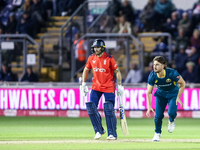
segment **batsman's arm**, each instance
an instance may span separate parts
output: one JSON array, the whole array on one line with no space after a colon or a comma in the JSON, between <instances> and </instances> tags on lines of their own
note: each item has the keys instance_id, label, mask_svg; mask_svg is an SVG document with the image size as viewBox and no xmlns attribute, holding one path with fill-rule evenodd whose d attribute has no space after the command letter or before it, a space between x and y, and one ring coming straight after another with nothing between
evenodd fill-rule
<instances>
[{"instance_id":1,"label":"batsman's arm","mask_svg":"<svg viewBox=\"0 0 200 150\"><path fill-rule=\"evenodd\" d=\"M152 100L152 96L153 86L152 86L148 84L147 87L147 94L146 92L147 100L147 105L148 109L146 114L149 118L150 116L150 111L154 112L154 111L151 106Z\"/></svg>"},{"instance_id":2,"label":"batsman's arm","mask_svg":"<svg viewBox=\"0 0 200 150\"><path fill-rule=\"evenodd\" d=\"M122 79L121 73L119 69L120 68L115 69L114 71L116 75L116 77L118 81L118 85L122 85L122 81L121 83Z\"/></svg>"},{"instance_id":3,"label":"batsman's arm","mask_svg":"<svg viewBox=\"0 0 200 150\"><path fill-rule=\"evenodd\" d=\"M82 78L82 82L85 83L87 79L88 75L88 73L90 69L89 70L86 66L83 71Z\"/></svg>"}]
</instances>

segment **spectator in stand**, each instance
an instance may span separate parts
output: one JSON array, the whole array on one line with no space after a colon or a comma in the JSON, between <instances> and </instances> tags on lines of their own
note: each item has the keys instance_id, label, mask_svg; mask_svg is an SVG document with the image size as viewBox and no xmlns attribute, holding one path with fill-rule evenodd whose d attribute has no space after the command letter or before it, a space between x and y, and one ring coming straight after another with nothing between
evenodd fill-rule
<instances>
[{"instance_id":1,"label":"spectator in stand","mask_svg":"<svg viewBox=\"0 0 200 150\"><path fill-rule=\"evenodd\" d=\"M193 31L197 26L200 22L200 0L199 0L195 3L194 4L192 10L193 14L191 18L191 22L188 33L188 36L192 36Z\"/></svg>"},{"instance_id":2,"label":"spectator in stand","mask_svg":"<svg viewBox=\"0 0 200 150\"><path fill-rule=\"evenodd\" d=\"M198 65L199 56L200 56L198 51L197 50L197 46L192 46L189 53L188 54L188 61L192 61L195 65Z\"/></svg>"},{"instance_id":3,"label":"spectator in stand","mask_svg":"<svg viewBox=\"0 0 200 150\"><path fill-rule=\"evenodd\" d=\"M122 14L122 3L118 0L112 0L113 4L113 6L111 10L112 11L114 16L116 17L120 17Z\"/></svg>"},{"instance_id":4,"label":"spectator in stand","mask_svg":"<svg viewBox=\"0 0 200 150\"><path fill-rule=\"evenodd\" d=\"M184 79L186 83L198 83L199 82L198 69L195 69L195 64L192 62L190 61L186 63L186 65L187 69L181 74L183 79Z\"/></svg>"},{"instance_id":5,"label":"spectator in stand","mask_svg":"<svg viewBox=\"0 0 200 150\"><path fill-rule=\"evenodd\" d=\"M5 29L5 33L8 34L15 34L16 32L16 30L17 22L15 18L14 13L10 13L9 19L7 25Z\"/></svg>"},{"instance_id":6,"label":"spectator in stand","mask_svg":"<svg viewBox=\"0 0 200 150\"><path fill-rule=\"evenodd\" d=\"M45 21L48 19L47 11L45 6L43 2L41 1L43 0L32 0L33 2L33 4L31 6L31 18L33 18L33 19L35 23L34 22L33 37L36 38L37 38L37 33L39 33L41 28L41 27L45 27L46 25Z\"/></svg>"},{"instance_id":7,"label":"spectator in stand","mask_svg":"<svg viewBox=\"0 0 200 150\"><path fill-rule=\"evenodd\" d=\"M178 30L181 29L185 30L183 31L186 32L187 32L189 28L191 21L188 17L187 11L186 13L185 11L182 15L182 19L179 21L178 26Z\"/></svg>"},{"instance_id":8,"label":"spectator in stand","mask_svg":"<svg viewBox=\"0 0 200 150\"><path fill-rule=\"evenodd\" d=\"M115 26L112 31L114 33L127 33L131 34L132 33L131 28L131 23L127 21L126 20L124 15L122 15L119 19L119 23L115 25Z\"/></svg>"},{"instance_id":9,"label":"spectator in stand","mask_svg":"<svg viewBox=\"0 0 200 150\"><path fill-rule=\"evenodd\" d=\"M179 52L175 58L175 66L176 66L175 68L181 75L183 71L186 70L186 64L188 60L188 56L185 52L186 47L184 45L180 45L179 50Z\"/></svg>"},{"instance_id":10,"label":"spectator in stand","mask_svg":"<svg viewBox=\"0 0 200 150\"><path fill-rule=\"evenodd\" d=\"M58 3L58 9L59 7L58 15L64 16L68 16L72 15L74 11L78 8L80 4L84 2L84 0L60 0Z\"/></svg>"},{"instance_id":11,"label":"spectator in stand","mask_svg":"<svg viewBox=\"0 0 200 150\"><path fill-rule=\"evenodd\" d=\"M131 66L132 67L131 70L129 70L128 74L124 82L124 84L131 83L135 84L140 82L142 78L141 70L139 70L138 66L134 61Z\"/></svg>"},{"instance_id":12,"label":"spectator in stand","mask_svg":"<svg viewBox=\"0 0 200 150\"><path fill-rule=\"evenodd\" d=\"M18 22L16 30L16 34L30 34L28 35L33 36L33 30L32 30L34 23L33 25L33 20L31 19L29 14L28 12L24 12L23 16L22 17Z\"/></svg>"},{"instance_id":13,"label":"spectator in stand","mask_svg":"<svg viewBox=\"0 0 200 150\"><path fill-rule=\"evenodd\" d=\"M146 31L150 30L151 26L150 28L150 22L151 24L150 18L154 12L154 8L155 4L154 0L149 0L148 2L140 14L139 19L140 19L143 24L144 22L144 30L148 30Z\"/></svg>"},{"instance_id":14,"label":"spectator in stand","mask_svg":"<svg viewBox=\"0 0 200 150\"><path fill-rule=\"evenodd\" d=\"M35 20L36 18L38 22L39 20L39 23L44 23L47 19L47 11L45 6L42 0L32 0L33 2L33 4L31 6L31 10L32 14L35 18Z\"/></svg>"},{"instance_id":15,"label":"spectator in stand","mask_svg":"<svg viewBox=\"0 0 200 150\"><path fill-rule=\"evenodd\" d=\"M86 44L84 39L83 39L80 41L79 41L78 45L77 42L80 37L81 37L80 34L81 33L76 33L75 36L74 44L77 44L76 46L75 49L76 67L76 71L77 71L82 67L85 65L86 61L86 56L87 44Z\"/></svg>"},{"instance_id":16,"label":"spectator in stand","mask_svg":"<svg viewBox=\"0 0 200 150\"><path fill-rule=\"evenodd\" d=\"M32 67L33 66L29 66L26 68L26 72L23 76L21 80L21 81L28 82L38 82L38 76L33 72Z\"/></svg>"},{"instance_id":17,"label":"spectator in stand","mask_svg":"<svg viewBox=\"0 0 200 150\"><path fill-rule=\"evenodd\" d=\"M180 52L178 51L180 46L181 45L185 47L187 47L189 45L189 41L188 36L187 38L184 34L184 30L183 29L179 29L179 35L176 39L176 43L175 48L173 51L176 53Z\"/></svg>"},{"instance_id":18,"label":"spectator in stand","mask_svg":"<svg viewBox=\"0 0 200 150\"><path fill-rule=\"evenodd\" d=\"M2 8L3 10L6 5L6 1L4 0L0 0L0 5L1 3L0 8L0 12L1 12Z\"/></svg>"},{"instance_id":19,"label":"spectator in stand","mask_svg":"<svg viewBox=\"0 0 200 150\"><path fill-rule=\"evenodd\" d=\"M30 0L25 0L25 2L21 7L19 10L19 16L22 16L24 12L29 12L27 13L31 14L31 9L32 1Z\"/></svg>"},{"instance_id":20,"label":"spectator in stand","mask_svg":"<svg viewBox=\"0 0 200 150\"><path fill-rule=\"evenodd\" d=\"M134 24L135 19L134 14L134 8L132 6L130 1L126 0L123 2L122 9L122 15L124 15L127 21L131 23L132 24Z\"/></svg>"},{"instance_id":21,"label":"spectator in stand","mask_svg":"<svg viewBox=\"0 0 200 150\"><path fill-rule=\"evenodd\" d=\"M116 25L118 22L119 18L122 14L122 3L118 0L112 0L112 5L107 11L107 15L105 18L104 14L100 19L100 30L101 34L103 32L105 32L105 27L106 27L108 23L110 23L114 25ZM110 27L113 28L113 27L114 26Z\"/></svg>"},{"instance_id":22,"label":"spectator in stand","mask_svg":"<svg viewBox=\"0 0 200 150\"><path fill-rule=\"evenodd\" d=\"M3 63L2 66L2 70L0 72L0 81L16 81L16 76L12 73L10 68L9 68L7 63Z\"/></svg>"},{"instance_id":23,"label":"spectator in stand","mask_svg":"<svg viewBox=\"0 0 200 150\"><path fill-rule=\"evenodd\" d=\"M171 18L168 18L166 23L164 24L164 28L163 32L169 32L173 37L177 37L178 33L177 28L179 20L176 12L174 12L171 14Z\"/></svg>"},{"instance_id":24,"label":"spectator in stand","mask_svg":"<svg viewBox=\"0 0 200 150\"><path fill-rule=\"evenodd\" d=\"M190 42L191 46L196 46L197 47L197 51L200 51L200 40L199 31L200 30L196 29L193 31L193 35L190 39Z\"/></svg>"},{"instance_id":25,"label":"spectator in stand","mask_svg":"<svg viewBox=\"0 0 200 150\"><path fill-rule=\"evenodd\" d=\"M155 11L154 12L150 18L148 19L151 20L152 24L152 29L154 30L158 30L158 28L157 28L160 23L163 22L169 18L171 14L175 9L174 10L174 6L170 0L158 0L154 8Z\"/></svg>"},{"instance_id":26,"label":"spectator in stand","mask_svg":"<svg viewBox=\"0 0 200 150\"><path fill-rule=\"evenodd\" d=\"M145 73L142 78L141 82L147 82L148 80L149 75L153 69L153 62L150 62L148 67L148 71L146 72Z\"/></svg>"}]
</instances>

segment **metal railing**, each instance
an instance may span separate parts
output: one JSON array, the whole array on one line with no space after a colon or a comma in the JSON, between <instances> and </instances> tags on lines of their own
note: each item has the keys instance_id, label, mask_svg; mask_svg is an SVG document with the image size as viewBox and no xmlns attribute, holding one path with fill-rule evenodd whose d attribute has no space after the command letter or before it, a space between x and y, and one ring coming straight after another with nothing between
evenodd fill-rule
<instances>
[{"instance_id":1,"label":"metal railing","mask_svg":"<svg viewBox=\"0 0 200 150\"><path fill-rule=\"evenodd\" d=\"M7 38L9 38L9 42L22 42L23 44L23 73L25 73L26 72L27 62L28 46L27 48L28 43L27 42L31 43L29 44L37 45L38 49L37 47L38 60L38 64L37 65L39 70L41 69L40 62L40 56L39 45L33 38L26 34L0 34L0 43L3 42L7 42L6 39ZM2 63L2 56L0 55L0 67ZM2 53L2 51L0 47L0 53L1 55ZM13 39L14 38L16 39Z\"/></svg>"},{"instance_id":2,"label":"metal railing","mask_svg":"<svg viewBox=\"0 0 200 150\"><path fill-rule=\"evenodd\" d=\"M41 56L41 67L48 66L48 67L52 67L56 65L56 66L59 65L59 59L57 63L58 64L52 63L46 63L45 60L44 56L45 58L44 45L45 47L44 40L47 39L58 39L59 42L59 36L55 35L43 34L45 35L42 35L40 39L41 39L41 45L40 46L42 58Z\"/></svg>"},{"instance_id":3,"label":"metal railing","mask_svg":"<svg viewBox=\"0 0 200 150\"><path fill-rule=\"evenodd\" d=\"M81 9L85 9L85 14L82 14L84 18L83 19L83 32L85 35L87 31L86 26L86 21L87 11L85 7L86 7L88 3L105 2L109 2L112 0L88 0L90 1L86 1L77 8L76 10L70 17L62 27L61 26L60 32L59 47L59 63L60 69L62 64L63 58L62 51L64 47L63 45L65 45L62 43L66 42L64 40L63 34L65 33L66 29L67 26L71 24L70 23L74 20L72 19L78 14ZM73 43L74 42L70 42L70 47ZM102 14L106 11L104 10ZM108 8L110 6L109 4ZM100 15L99 16L100 18ZM71 50L71 47L70 48Z\"/></svg>"},{"instance_id":4,"label":"metal railing","mask_svg":"<svg viewBox=\"0 0 200 150\"><path fill-rule=\"evenodd\" d=\"M88 33L84 35L77 41L77 43L81 41L83 39L93 38L100 38L108 40L112 40L110 39L113 38L125 37L127 38L126 55L127 62L126 67L126 72L128 72L129 68L130 59L130 55L129 40L130 39L137 43L136 47L137 47L139 54L139 64L142 71L144 66L143 62L143 54L140 54L144 52L141 49L142 44L137 38L130 34L125 33L121 34L115 33L111 33L107 34L103 33ZM74 45L73 47L72 45L71 56L71 79L73 80L75 75L82 70L84 66L77 71L75 71L76 67L75 54L75 47L77 45ZM88 50L90 49L90 45L88 45ZM89 53L87 50L87 55L88 57ZM87 42L88 44L90 43L88 42Z\"/></svg>"}]
</instances>

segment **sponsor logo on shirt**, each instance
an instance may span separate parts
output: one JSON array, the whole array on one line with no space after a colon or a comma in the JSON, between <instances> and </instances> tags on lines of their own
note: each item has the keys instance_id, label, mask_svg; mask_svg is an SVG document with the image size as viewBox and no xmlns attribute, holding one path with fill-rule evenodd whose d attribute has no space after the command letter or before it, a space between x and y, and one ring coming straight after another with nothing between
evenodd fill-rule
<instances>
[{"instance_id":1,"label":"sponsor logo on shirt","mask_svg":"<svg viewBox=\"0 0 200 150\"><path fill-rule=\"evenodd\" d=\"M106 69L102 68L98 68L97 67L93 68L93 71L96 72L106 72Z\"/></svg>"},{"instance_id":2,"label":"sponsor logo on shirt","mask_svg":"<svg viewBox=\"0 0 200 150\"><path fill-rule=\"evenodd\" d=\"M92 60L93 63L97 62L95 61L97 60Z\"/></svg>"},{"instance_id":3,"label":"sponsor logo on shirt","mask_svg":"<svg viewBox=\"0 0 200 150\"><path fill-rule=\"evenodd\" d=\"M157 83L159 81L157 80L154 82Z\"/></svg>"},{"instance_id":4,"label":"sponsor logo on shirt","mask_svg":"<svg viewBox=\"0 0 200 150\"><path fill-rule=\"evenodd\" d=\"M117 63L116 65L115 63L114 68L117 67Z\"/></svg>"},{"instance_id":5,"label":"sponsor logo on shirt","mask_svg":"<svg viewBox=\"0 0 200 150\"><path fill-rule=\"evenodd\" d=\"M166 81L167 83L171 82L171 79L168 78Z\"/></svg>"},{"instance_id":6,"label":"sponsor logo on shirt","mask_svg":"<svg viewBox=\"0 0 200 150\"><path fill-rule=\"evenodd\" d=\"M179 79L181 77L179 76L175 77Z\"/></svg>"}]
</instances>

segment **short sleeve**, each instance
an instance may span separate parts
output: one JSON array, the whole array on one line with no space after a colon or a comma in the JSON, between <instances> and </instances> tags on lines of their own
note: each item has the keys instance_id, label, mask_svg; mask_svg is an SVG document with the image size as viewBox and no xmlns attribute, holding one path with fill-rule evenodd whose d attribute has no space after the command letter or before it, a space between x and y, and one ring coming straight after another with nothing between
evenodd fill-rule
<instances>
[{"instance_id":1,"label":"short sleeve","mask_svg":"<svg viewBox=\"0 0 200 150\"><path fill-rule=\"evenodd\" d=\"M115 70L119 67L118 66L113 56L111 58L111 69L113 70Z\"/></svg>"},{"instance_id":2,"label":"short sleeve","mask_svg":"<svg viewBox=\"0 0 200 150\"><path fill-rule=\"evenodd\" d=\"M91 69L92 68L91 63L91 57L90 55L85 66L86 67L89 69Z\"/></svg>"},{"instance_id":3,"label":"short sleeve","mask_svg":"<svg viewBox=\"0 0 200 150\"><path fill-rule=\"evenodd\" d=\"M179 73L177 72L179 71L173 70L172 77L171 77L173 81L178 82L178 81L180 78L181 77Z\"/></svg>"},{"instance_id":4,"label":"short sleeve","mask_svg":"<svg viewBox=\"0 0 200 150\"><path fill-rule=\"evenodd\" d=\"M148 80L148 84L152 86L154 86L155 80L155 76L154 78L153 70L149 75Z\"/></svg>"}]
</instances>

